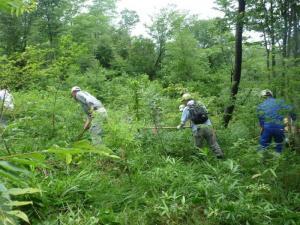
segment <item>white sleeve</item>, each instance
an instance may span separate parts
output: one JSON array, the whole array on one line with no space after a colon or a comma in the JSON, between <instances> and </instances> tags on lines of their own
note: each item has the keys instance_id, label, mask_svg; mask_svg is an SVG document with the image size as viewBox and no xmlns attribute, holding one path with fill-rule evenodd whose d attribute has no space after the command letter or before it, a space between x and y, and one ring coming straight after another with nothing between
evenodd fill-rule
<instances>
[{"instance_id":1,"label":"white sleeve","mask_svg":"<svg viewBox=\"0 0 300 225\"><path fill-rule=\"evenodd\" d=\"M82 103L85 104L87 104L87 100L84 95L80 92L79 92L77 93L76 94L76 99Z\"/></svg>"},{"instance_id":2,"label":"white sleeve","mask_svg":"<svg viewBox=\"0 0 300 225\"><path fill-rule=\"evenodd\" d=\"M4 105L7 108L12 110L13 108L14 110L14 105L13 96L6 90L1 90L0 93L0 101L2 101L2 103L4 99Z\"/></svg>"}]
</instances>

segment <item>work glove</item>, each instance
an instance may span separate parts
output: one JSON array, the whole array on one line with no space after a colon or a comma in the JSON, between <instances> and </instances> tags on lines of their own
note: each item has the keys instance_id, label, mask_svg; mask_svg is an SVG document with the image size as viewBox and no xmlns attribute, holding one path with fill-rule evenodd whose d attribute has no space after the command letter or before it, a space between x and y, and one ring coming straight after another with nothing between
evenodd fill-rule
<instances>
[{"instance_id":1,"label":"work glove","mask_svg":"<svg viewBox=\"0 0 300 225\"><path fill-rule=\"evenodd\" d=\"M183 128L183 125L181 124L177 126L178 131L179 130Z\"/></svg>"},{"instance_id":2,"label":"work glove","mask_svg":"<svg viewBox=\"0 0 300 225\"><path fill-rule=\"evenodd\" d=\"M92 107L88 110L88 116L91 118L93 118L94 110Z\"/></svg>"}]
</instances>

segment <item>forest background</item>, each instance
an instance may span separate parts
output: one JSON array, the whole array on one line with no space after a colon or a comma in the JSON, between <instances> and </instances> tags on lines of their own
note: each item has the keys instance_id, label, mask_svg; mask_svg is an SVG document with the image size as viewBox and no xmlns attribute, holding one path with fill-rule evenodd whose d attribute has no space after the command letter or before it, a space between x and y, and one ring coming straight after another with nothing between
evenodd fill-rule
<instances>
[{"instance_id":1,"label":"forest background","mask_svg":"<svg viewBox=\"0 0 300 225\"><path fill-rule=\"evenodd\" d=\"M1 116L9 117L8 126L0 129L0 224L72 224L284 224L300 224L300 197L299 134L290 135L290 143L280 157L270 149L262 154L257 152L259 131L256 108L261 101L259 94L262 89L271 89L277 98L283 98L294 107L298 116L300 104L300 61L299 30L300 6L297 0L216 0L218 8L224 13L224 17L204 20L170 6L153 15L152 24L147 27L149 37L131 36L131 31L139 20L137 13L130 10L123 10L119 15L116 11L116 0L96 0L83 10L84 0L38 0L34 1L4 0L0 2L0 88L9 88L15 98L15 109L12 113L1 108ZM158 129L158 134L144 127L177 126L181 115L178 109L181 93L190 92L208 107L220 144L227 158L221 162L215 159L208 148L196 149L192 143L191 131L187 129L182 131ZM90 145L88 132L79 138L85 116L79 106L70 98L70 87L77 85L99 98L108 110L109 118L105 126L104 144L99 150ZM241 35L244 30L260 32L263 41L252 42Z\"/></svg>"}]
</instances>

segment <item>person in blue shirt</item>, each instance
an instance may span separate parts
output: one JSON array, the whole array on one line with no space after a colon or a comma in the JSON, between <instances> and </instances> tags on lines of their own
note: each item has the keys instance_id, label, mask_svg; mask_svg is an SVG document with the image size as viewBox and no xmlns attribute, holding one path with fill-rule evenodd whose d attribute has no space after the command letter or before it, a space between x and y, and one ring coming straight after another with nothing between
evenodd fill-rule
<instances>
[{"instance_id":1,"label":"person in blue shirt","mask_svg":"<svg viewBox=\"0 0 300 225\"><path fill-rule=\"evenodd\" d=\"M216 157L220 159L224 158L224 154L219 145L217 141L216 135L212 127L212 123L208 117L204 122L200 123L199 124L192 120L190 109L196 104L200 104L207 111L206 107L202 104L193 100L192 96L188 93L184 93L182 97L182 102L185 105L181 105L179 109L182 111L181 121L179 125L178 124L177 129L182 129L189 119L191 123L191 127L195 141L195 145L199 148L203 148L204 140L206 140Z\"/></svg>"},{"instance_id":2,"label":"person in blue shirt","mask_svg":"<svg viewBox=\"0 0 300 225\"><path fill-rule=\"evenodd\" d=\"M292 113L292 108L290 105L286 104L284 100L280 99L275 99L272 92L268 89L261 91L261 96L265 100L257 107L257 111L259 122L261 128L260 143L260 149L264 149L268 147L271 143L273 138L276 144L275 149L278 154L282 152L284 137L284 119L286 116L290 116L292 120L295 120L296 118L295 114Z\"/></svg>"}]
</instances>

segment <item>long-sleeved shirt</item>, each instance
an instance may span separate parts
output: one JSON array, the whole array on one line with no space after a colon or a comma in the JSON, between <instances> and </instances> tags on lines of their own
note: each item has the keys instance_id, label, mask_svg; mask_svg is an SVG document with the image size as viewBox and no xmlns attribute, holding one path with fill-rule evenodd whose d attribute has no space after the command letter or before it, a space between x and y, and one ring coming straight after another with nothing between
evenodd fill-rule
<instances>
[{"instance_id":1,"label":"long-sleeved shirt","mask_svg":"<svg viewBox=\"0 0 300 225\"><path fill-rule=\"evenodd\" d=\"M13 96L7 91L9 90L4 89L2 90L0 90L0 109L2 105L2 103L5 108L13 110L14 108Z\"/></svg>"},{"instance_id":2,"label":"long-sleeved shirt","mask_svg":"<svg viewBox=\"0 0 300 225\"><path fill-rule=\"evenodd\" d=\"M195 104L195 101L194 100L190 100L187 104L185 108L183 109L181 119L181 124L184 125L185 125L187 121L191 119L189 110L189 106ZM211 126L212 124L209 118L205 123L196 125L198 124L193 123L193 121L191 121L191 127L192 131L197 131L198 127L204 125L206 125Z\"/></svg>"},{"instance_id":3,"label":"long-sleeved shirt","mask_svg":"<svg viewBox=\"0 0 300 225\"><path fill-rule=\"evenodd\" d=\"M78 91L76 94L76 99L78 100L82 107L85 113L89 116L90 116L91 110L98 111L96 110L105 111L106 114L106 111L104 107L100 101L101 100L99 100L87 92L85 91Z\"/></svg>"},{"instance_id":4,"label":"long-sleeved shirt","mask_svg":"<svg viewBox=\"0 0 300 225\"><path fill-rule=\"evenodd\" d=\"M266 127L266 126L282 128L284 127L284 122L283 120L285 116L289 115L292 119L292 120L296 120L296 115L292 112L292 108L290 105L286 104L284 100L280 99L276 99L272 97L268 97L266 100L257 107L257 111L259 122L261 127Z\"/></svg>"}]
</instances>

